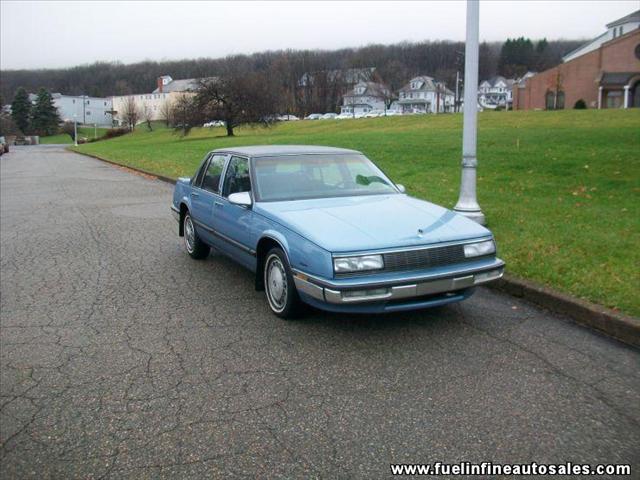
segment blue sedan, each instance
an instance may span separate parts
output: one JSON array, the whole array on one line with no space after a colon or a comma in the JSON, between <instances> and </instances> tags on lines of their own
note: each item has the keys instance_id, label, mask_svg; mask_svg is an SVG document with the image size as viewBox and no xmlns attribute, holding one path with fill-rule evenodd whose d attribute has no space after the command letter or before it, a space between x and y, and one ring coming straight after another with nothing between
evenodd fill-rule
<instances>
[{"instance_id":1,"label":"blue sedan","mask_svg":"<svg viewBox=\"0 0 640 480\"><path fill-rule=\"evenodd\" d=\"M265 291L268 304L274 314L284 318L295 317L303 302L327 311L362 313L395 312L443 305L469 298L475 286L501 278L505 263L496 257L496 246L491 232L473 221L440 206L408 196L401 185L396 185L361 152L345 149L310 146L253 146L214 150L207 155L193 178L180 178L176 183L172 206L187 253L194 259L205 259L213 247L254 272L256 289Z\"/></svg>"}]
</instances>

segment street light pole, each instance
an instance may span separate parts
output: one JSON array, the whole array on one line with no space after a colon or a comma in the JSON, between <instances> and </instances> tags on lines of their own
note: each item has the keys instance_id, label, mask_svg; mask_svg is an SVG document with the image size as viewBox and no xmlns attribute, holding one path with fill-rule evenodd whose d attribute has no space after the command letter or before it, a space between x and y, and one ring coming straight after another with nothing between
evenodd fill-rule
<instances>
[{"instance_id":1,"label":"street light pole","mask_svg":"<svg viewBox=\"0 0 640 480\"><path fill-rule=\"evenodd\" d=\"M77 114L74 114L74 146L76 147L78 146L77 135Z\"/></svg>"},{"instance_id":2,"label":"street light pole","mask_svg":"<svg viewBox=\"0 0 640 480\"><path fill-rule=\"evenodd\" d=\"M467 0L467 15L465 56L463 135L463 151L460 196L454 210L481 224L485 224L485 218L477 201L476 187L477 175L477 121L478 101L477 97L479 54L479 0Z\"/></svg>"}]
</instances>

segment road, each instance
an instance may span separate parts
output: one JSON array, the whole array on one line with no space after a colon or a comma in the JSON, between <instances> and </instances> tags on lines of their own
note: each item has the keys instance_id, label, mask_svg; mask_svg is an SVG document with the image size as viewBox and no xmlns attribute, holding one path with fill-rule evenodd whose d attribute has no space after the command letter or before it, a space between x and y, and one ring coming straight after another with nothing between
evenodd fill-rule
<instances>
[{"instance_id":1,"label":"road","mask_svg":"<svg viewBox=\"0 0 640 480\"><path fill-rule=\"evenodd\" d=\"M286 322L271 315L261 292L254 291L252 275L218 254L198 263L185 254L169 209L172 186L53 146L21 147L0 158L1 212L0 477L6 478L388 478L391 463L471 462L518 463L632 463L634 479L640 474L640 352L510 297L483 289L465 303L422 312L373 317L347 316L312 311L303 321Z\"/></svg>"}]
</instances>

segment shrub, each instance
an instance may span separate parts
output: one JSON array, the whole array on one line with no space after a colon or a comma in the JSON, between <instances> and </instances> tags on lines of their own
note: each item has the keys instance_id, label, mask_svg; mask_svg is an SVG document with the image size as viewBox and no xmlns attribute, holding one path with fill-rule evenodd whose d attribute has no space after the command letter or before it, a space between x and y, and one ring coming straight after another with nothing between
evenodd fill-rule
<instances>
[{"instance_id":1,"label":"shrub","mask_svg":"<svg viewBox=\"0 0 640 480\"><path fill-rule=\"evenodd\" d=\"M103 136L99 139L108 139L113 138L124 135L131 132L128 128L113 128L108 130L107 130Z\"/></svg>"},{"instance_id":2,"label":"shrub","mask_svg":"<svg viewBox=\"0 0 640 480\"><path fill-rule=\"evenodd\" d=\"M580 99L576 101L574 105L574 109L586 109L587 107L586 102L582 99Z\"/></svg>"},{"instance_id":3,"label":"shrub","mask_svg":"<svg viewBox=\"0 0 640 480\"><path fill-rule=\"evenodd\" d=\"M62 125L61 132L70 136L72 141L74 140L74 134L75 132L74 123L69 121L67 121Z\"/></svg>"}]
</instances>

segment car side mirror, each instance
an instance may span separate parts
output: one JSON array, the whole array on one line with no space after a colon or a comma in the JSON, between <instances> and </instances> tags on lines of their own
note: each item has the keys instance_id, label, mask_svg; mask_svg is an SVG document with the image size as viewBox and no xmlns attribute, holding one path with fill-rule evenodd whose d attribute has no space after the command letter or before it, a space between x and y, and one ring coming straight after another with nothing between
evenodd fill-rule
<instances>
[{"instance_id":1,"label":"car side mirror","mask_svg":"<svg viewBox=\"0 0 640 480\"><path fill-rule=\"evenodd\" d=\"M401 192L399 193L406 193L406 189L404 185L400 184L396 184L397 189Z\"/></svg>"},{"instance_id":2,"label":"car side mirror","mask_svg":"<svg viewBox=\"0 0 640 480\"><path fill-rule=\"evenodd\" d=\"M250 192L240 192L229 195L228 199L230 203L244 207L250 208L253 202L251 197Z\"/></svg>"}]
</instances>

